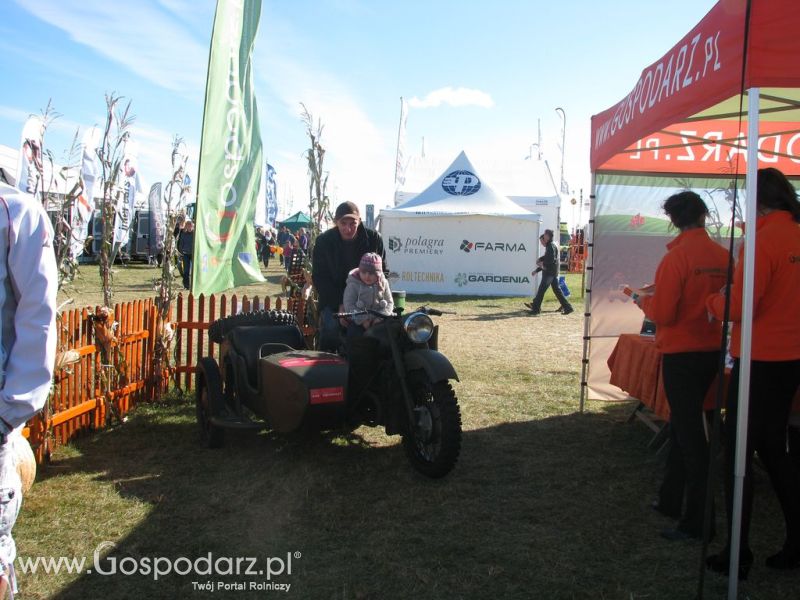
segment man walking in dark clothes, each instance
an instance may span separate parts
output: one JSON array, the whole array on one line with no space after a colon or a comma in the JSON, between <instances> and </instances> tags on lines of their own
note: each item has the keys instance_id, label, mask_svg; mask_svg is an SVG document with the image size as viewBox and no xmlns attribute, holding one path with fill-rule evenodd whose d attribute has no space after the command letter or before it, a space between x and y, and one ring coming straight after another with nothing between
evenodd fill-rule
<instances>
[{"instance_id":1,"label":"man walking in dark clothes","mask_svg":"<svg viewBox=\"0 0 800 600\"><path fill-rule=\"evenodd\" d=\"M552 289L561 306L561 310L565 315L575 311L574 309L565 297L558 284L559 262L559 250L553 239L554 235L552 230L546 229L540 237L540 242L545 248L545 254L537 260L537 269L531 274L534 275L541 271L542 275L541 281L537 292L531 303L524 303L534 316L540 314L544 295L548 287Z\"/></svg>"}]
</instances>

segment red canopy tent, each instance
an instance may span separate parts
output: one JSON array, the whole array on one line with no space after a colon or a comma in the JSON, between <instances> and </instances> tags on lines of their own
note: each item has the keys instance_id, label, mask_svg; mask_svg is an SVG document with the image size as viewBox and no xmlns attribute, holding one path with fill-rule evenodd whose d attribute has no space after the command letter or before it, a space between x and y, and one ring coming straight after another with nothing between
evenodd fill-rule
<instances>
[{"instance_id":1,"label":"red canopy tent","mask_svg":"<svg viewBox=\"0 0 800 600\"><path fill-rule=\"evenodd\" d=\"M672 238L660 206L670 194L689 188L702 194L711 211L711 233L721 240L728 235L734 190L738 187L747 212L736 217L755 222L755 180L756 169L769 166L783 170L797 184L800 173L800 1L796 0L720 0L708 14L663 57L645 69L632 89L620 102L592 118L591 162L593 187L590 251L581 406L585 398L612 399L624 396L609 383L606 361L620 333L639 332L641 312L618 290L627 283L635 287L648 283L665 251L665 242ZM749 391L749 355L752 297L745 297L740 404L744 408ZM755 231L745 242L745 283L751 282ZM732 578L728 596L736 597L736 577ZM739 413L746 420L747 409ZM661 10L672 10L666 3Z\"/></svg>"}]
</instances>

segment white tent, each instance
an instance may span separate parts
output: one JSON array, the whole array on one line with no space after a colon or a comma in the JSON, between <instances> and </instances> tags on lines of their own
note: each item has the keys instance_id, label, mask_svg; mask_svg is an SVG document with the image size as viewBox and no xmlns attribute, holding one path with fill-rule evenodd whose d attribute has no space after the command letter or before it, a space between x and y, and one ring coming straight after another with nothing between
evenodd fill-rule
<instances>
[{"instance_id":1,"label":"white tent","mask_svg":"<svg viewBox=\"0 0 800 600\"><path fill-rule=\"evenodd\" d=\"M540 157L530 156L524 163L524 170L515 170L510 173L511 177L507 182L497 182L498 187L514 202L527 210L542 215L542 229L551 229L555 234L555 241L560 244L560 236L561 208L562 200L552 176L548 162Z\"/></svg>"},{"instance_id":2,"label":"white tent","mask_svg":"<svg viewBox=\"0 0 800 600\"><path fill-rule=\"evenodd\" d=\"M380 228L387 247L387 262L391 270L401 277L394 287L415 293L497 296L515 296L532 295L536 280L531 274L541 248L538 241L541 216L524 209L509 199L495 192L478 174L463 151L449 167L422 192L399 206L381 211L379 215Z\"/></svg>"},{"instance_id":3,"label":"white tent","mask_svg":"<svg viewBox=\"0 0 800 600\"><path fill-rule=\"evenodd\" d=\"M530 156L516 160L490 160L481 162L481 176L492 183L493 189L525 209L538 214L542 217L541 228L559 232L562 199L553 178L548 162L540 154L533 152ZM410 158L405 169L405 177L403 187L395 192L394 203L397 207L414 198L424 189L448 166L449 158L415 155Z\"/></svg>"}]
</instances>

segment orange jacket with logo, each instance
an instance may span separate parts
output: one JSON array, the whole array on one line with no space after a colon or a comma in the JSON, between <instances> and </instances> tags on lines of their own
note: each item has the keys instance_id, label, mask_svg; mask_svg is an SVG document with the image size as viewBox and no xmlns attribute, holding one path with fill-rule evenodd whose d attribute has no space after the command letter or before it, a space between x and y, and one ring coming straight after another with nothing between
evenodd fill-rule
<instances>
[{"instance_id":1,"label":"orange jacket with logo","mask_svg":"<svg viewBox=\"0 0 800 600\"><path fill-rule=\"evenodd\" d=\"M751 353L752 359L763 361L780 361L800 359L800 318L797 313L797 304L800 299L800 225L793 220L790 212L778 210L757 219L753 295L753 323ZM731 293L731 309L730 320L734 322L731 341L731 355L740 357L743 273L742 247L734 275ZM717 319L723 319L725 297L718 293L707 298L708 309Z\"/></svg>"},{"instance_id":2,"label":"orange jacket with logo","mask_svg":"<svg viewBox=\"0 0 800 600\"><path fill-rule=\"evenodd\" d=\"M641 296L640 305L646 316L656 324L656 345L662 353L669 353L716 350L721 346L721 324L708 318L706 299L710 293L717 291L725 284L728 259L728 252L709 237L705 229L697 228L684 231L667 245L668 251L659 265L655 277L655 293L651 296Z\"/></svg>"}]
</instances>

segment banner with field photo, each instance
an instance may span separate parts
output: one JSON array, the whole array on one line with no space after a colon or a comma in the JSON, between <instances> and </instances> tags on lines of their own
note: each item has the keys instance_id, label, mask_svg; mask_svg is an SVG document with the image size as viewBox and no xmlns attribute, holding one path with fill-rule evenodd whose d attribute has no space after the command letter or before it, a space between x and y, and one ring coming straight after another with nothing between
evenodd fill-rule
<instances>
[{"instance_id":1,"label":"banner with field photo","mask_svg":"<svg viewBox=\"0 0 800 600\"><path fill-rule=\"evenodd\" d=\"M192 286L193 294L212 294L237 286L264 281L255 252L255 230L253 224L264 162L253 82L251 58L262 5L256 1L218 0L211 42L200 154Z\"/></svg>"},{"instance_id":2,"label":"banner with field photo","mask_svg":"<svg viewBox=\"0 0 800 600\"><path fill-rule=\"evenodd\" d=\"M594 256L591 289L592 344L589 351L593 366L589 379L590 394L609 399L626 396L608 382L609 373L605 362L621 333L639 333L643 320L643 313L622 290L626 285L637 289L653 282L655 272L666 251L666 245L678 235L663 211L663 203L669 196L687 190L698 192L710 211L705 225L710 237L727 249L733 202L733 179L729 174L717 177L684 175L662 176L630 173L622 174L597 173L595 184L595 212L593 228L593 244ZM744 192L740 187L737 205L740 212ZM741 237L738 228L733 235Z\"/></svg>"}]
</instances>

